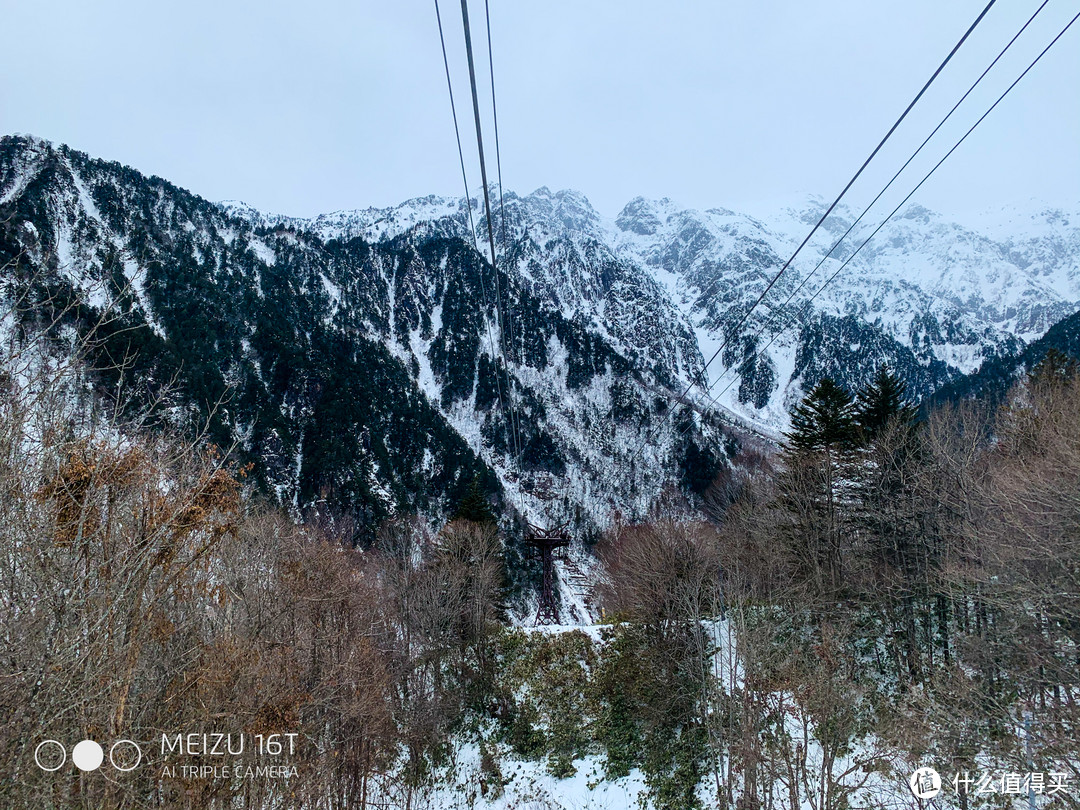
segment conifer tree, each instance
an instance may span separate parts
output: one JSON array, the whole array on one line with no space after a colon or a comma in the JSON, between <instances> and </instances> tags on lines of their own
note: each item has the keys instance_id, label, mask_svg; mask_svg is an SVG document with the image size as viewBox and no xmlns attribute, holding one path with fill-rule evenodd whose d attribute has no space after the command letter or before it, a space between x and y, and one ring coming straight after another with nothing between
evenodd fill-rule
<instances>
[{"instance_id":1,"label":"conifer tree","mask_svg":"<svg viewBox=\"0 0 1080 810\"><path fill-rule=\"evenodd\" d=\"M866 440L874 440L893 419L901 423L909 423L913 421L917 412L916 408L906 397L906 387L903 381L889 369L888 364L882 364L879 368L874 380L859 392L856 405L856 421Z\"/></svg>"},{"instance_id":2,"label":"conifer tree","mask_svg":"<svg viewBox=\"0 0 1080 810\"><path fill-rule=\"evenodd\" d=\"M855 445L858 436L852 396L829 377L824 377L791 413L792 431L784 435L788 440L790 450L803 454L818 451L827 451L849 449Z\"/></svg>"},{"instance_id":3,"label":"conifer tree","mask_svg":"<svg viewBox=\"0 0 1080 810\"><path fill-rule=\"evenodd\" d=\"M924 678L923 646L919 637L919 615L929 615L931 600L927 585L937 553L936 521L919 488L927 460L921 432L914 430L917 409L907 398L904 382L883 363L872 381L858 393L856 418L866 447L856 474L851 517L863 542L861 551L892 626L890 634L898 644L896 655L897 676L916 684Z\"/></svg>"},{"instance_id":4,"label":"conifer tree","mask_svg":"<svg viewBox=\"0 0 1080 810\"><path fill-rule=\"evenodd\" d=\"M825 376L791 413L792 431L787 434L786 469L780 480L781 500L790 516L790 522L782 532L804 575L822 592L838 589L842 580L842 559L845 531L840 506L847 483L845 471L857 445L858 434L852 397L831 378Z\"/></svg>"},{"instance_id":5,"label":"conifer tree","mask_svg":"<svg viewBox=\"0 0 1080 810\"><path fill-rule=\"evenodd\" d=\"M497 522L493 511L482 488L479 475L475 475L471 481L465 494L452 517L453 520L461 519L471 521L480 524L493 524Z\"/></svg>"},{"instance_id":6,"label":"conifer tree","mask_svg":"<svg viewBox=\"0 0 1080 810\"><path fill-rule=\"evenodd\" d=\"M1034 382L1059 383L1067 381L1077 373L1078 367L1077 360L1056 348L1051 347L1040 362L1033 369L1030 376Z\"/></svg>"}]
</instances>

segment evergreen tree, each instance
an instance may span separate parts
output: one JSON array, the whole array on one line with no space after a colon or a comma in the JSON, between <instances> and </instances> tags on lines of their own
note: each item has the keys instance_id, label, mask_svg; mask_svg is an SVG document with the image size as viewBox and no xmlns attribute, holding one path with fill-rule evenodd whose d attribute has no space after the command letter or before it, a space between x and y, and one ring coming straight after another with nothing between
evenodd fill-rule
<instances>
[{"instance_id":1,"label":"evergreen tree","mask_svg":"<svg viewBox=\"0 0 1080 810\"><path fill-rule=\"evenodd\" d=\"M1078 367L1077 360L1056 348L1051 347L1031 372L1031 379L1037 383L1061 383L1069 380L1077 373Z\"/></svg>"},{"instance_id":2,"label":"evergreen tree","mask_svg":"<svg viewBox=\"0 0 1080 810\"><path fill-rule=\"evenodd\" d=\"M894 419L901 423L911 423L915 418L918 410L906 397L906 387L903 381L889 369L888 364L882 364L879 368L874 380L859 392L856 407L856 422L867 440L874 440L888 424Z\"/></svg>"},{"instance_id":3,"label":"evergreen tree","mask_svg":"<svg viewBox=\"0 0 1080 810\"><path fill-rule=\"evenodd\" d=\"M792 431L787 434L786 469L780 479L781 501L790 518L778 531L799 562L800 572L819 592L834 591L840 587L843 577L842 562L846 533L841 506L848 484L846 471L858 443L858 434L852 397L831 378L825 377L791 413Z\"/></svg>"},{"instance_id":4,"label":"evergreen tree","mask_svg":"<svg viewBox=\"0 0 1080 810\"><path fill-rule=\"evenodd\" d=\"M472 480L451 520L466 520L481 524L496 524L496 517L482 488L479 475L475 475Z\"/></svg>"},{"instance_id":5,"label":"evergreen tree","mask_svg":"<svg viewBox=\"0 0 1080 810\"><path fill-rule=\"evenodd\" d=\"M824 377L791 413L792 431L786 434L790 450L799 453L850 449L856 444L858 436L852 396L829 377Z\"/></svg>"}]
</instances>

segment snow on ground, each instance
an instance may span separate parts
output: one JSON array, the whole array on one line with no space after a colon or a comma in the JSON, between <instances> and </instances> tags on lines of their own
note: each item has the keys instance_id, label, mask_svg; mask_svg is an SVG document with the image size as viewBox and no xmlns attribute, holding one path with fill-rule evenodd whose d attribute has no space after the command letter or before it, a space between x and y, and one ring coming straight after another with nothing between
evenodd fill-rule
<instances>
[{"instance_id":1,"label":"snow on ground","mask_svg":"<svg viewBox=\"0 0 1080 810\"><path fill-rule=\"evenodd\" d=\"M645 776L638 768L625 777L610 780L605 777L605 756L597 752L573 761L574 774L562 779L550 774L545 760L524 760L513 753L508 746L493 739L493 727L481 729L482 747L474 737L455 746L449 763L433 773L429 784L414 791L409 805L420 810L603 810L650 807ZM850 790L849 807L906 810L927 810L911 795L907 777L923 762L871 735L858 739L831 764L832 780L843 790ZM812 723L806 721L793 693L779 690L764 697L780 726L771 732L777 736L770 756L782 756L786 746L791 763L797 763L795 772L780 770L772 787L779 806L818 810L821 796L807 796L821 790L820 774L826 758ZM709 623L708 629L716 649L713 659L713 675L722 690L731 695L744 687L733 625L728 619ZM721 746L717 772L707 767L698 791L704 807L716 807L716 780L728 772L727 749ZM582 631L595 643L602 643L600 624L523 627L526 632L547 635ZM939 809L956 806L946 783L944 793L933 806ZM799 797L790 802L788 780L792 773L798 773ZM402 788L391 781L384 786L384 799L397 794ZM1013 806L1018 810L1026 804L1026 797L1016 796ZM736 799L742 787L735 783L732 788ZM943 772L944 782L951 776Z\"/></svg>"},{"instance_id":2,"label":"snow on ground","mask_svg":"<svg viewBox=\"0 0 1080 810\"><path fill-rule=\"evenodd\" d=\"M251 249L262 262L267 265L275 265L277 261L276 251L261 239L255 238L249 242Z\"/></svg>"},{"instance_id":3,"label":"snow on ground","mask_svg":"<svg viewBox=\"0 0 1080 810\"><path fill-rule=\"evenodd\" d=\"M488 749L498 763L502 779L496 780L482 767L479 746L466 744L455 751L455 762L438 774L438 782L435 786L419 791L411 805L418 810L620 810L639 807L645 792L644 776L636 769L627 776L616 780L606 781L603 774L603 756L593 755L574 761L575 774L562 780L549 774L543 762L522 760L513 756L502 746L492 744Z\"/></svg>"}]
</instances>

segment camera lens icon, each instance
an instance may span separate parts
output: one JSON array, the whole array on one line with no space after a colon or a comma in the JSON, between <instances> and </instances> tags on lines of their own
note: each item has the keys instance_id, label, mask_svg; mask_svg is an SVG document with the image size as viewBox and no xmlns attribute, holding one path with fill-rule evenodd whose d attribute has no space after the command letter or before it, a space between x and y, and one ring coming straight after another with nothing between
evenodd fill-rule
<instances>
[{"instance_id":1,"label":"camera lens icon","mask_svg":"<svg viewBox=\"0 0 1080 810\"><path fill-rule=\"evenodd\" d=\"M67 762L67 751L63 744L55 740L47 739L37 745L34 752L35 763L45 772L54 772L60 769Z\"/></svg>"},{"instance_id":2,"label":"camera lens icon","mask_svg":"<svg viewBox=\"0 0 1080 810\"><path fill-rule=\"evenodd\" d=\"M109 762L117 771L125 773L132 771L141 764L142 753L138 744L132 740L122 739L114 742L109 749L108 756ZM34 761L40 769L47 772L59 771L67 762L67 750L63 743L48 738L37 745L34 752ZM90 739L84 739L75 745L71 752L71 761L82 772L91 772L100 768L105 758L104 750L100 744Z\"/></svg>"},{"instance_id":3,"label":"camera lens icon","mask_svg":"<svg viewBox=\"0 0 1080 810\"><path fill-rule=\"evenodd\" d=\"M116 770L123 772L133 771L141 763L142 753L138 745L132 740L123 739L114 742L109 751L109 758L110 762Z\"/></svg>"}]
</instances>

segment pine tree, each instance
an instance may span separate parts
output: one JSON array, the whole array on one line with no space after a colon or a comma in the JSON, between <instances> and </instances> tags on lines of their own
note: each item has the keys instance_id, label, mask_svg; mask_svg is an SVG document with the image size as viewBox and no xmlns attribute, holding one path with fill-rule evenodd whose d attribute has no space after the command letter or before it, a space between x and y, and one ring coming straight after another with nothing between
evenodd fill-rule
<instances>
[{"instance_id":1,"label":"pine tree","mask_svg":"<svg viewBox=\"0 0 1080 810\"><path fill-rule=\"evenodd\" d=\"M856 444L858 435L852 397L831 378L825 376L791 413L792 431L786 434L790 450L799 453L850 449Z\"/></svg>"},{"instance_id":2,"label":"pine tree","mask_svg":"<svg viewBox=\"0 0 1080 810\"><path fill-rule=\"evenodd\" d=\"M1046 383L1059 383L1070 380L1077 372L1078 368L1077 360L1056 348L1051 347L1030 374L1032 381Z\"/></svg>"},{"instance_id":3,"label":"pine tree","mask_svg":"<svg viewBox=\"0 0 1080 810\"><path fill-rule=\"evenodd\" d=\"M780 479L781 500L790 516L790 522L781 531L793 553L800 561L803 573L819 591L834 591L840 587L843 577L842 559L846 534L841 507L847 485L847 469L858 444L858 428L856 424L852 397L833 380L826 376L791 413L792 431L787 434L786 468Z\"/></svg>"},{"instance_id":4,"label":"pine tree","mask_svg":"<svg viewBox=\"0 0 1080 810\"><path fill-rule=\"evenodd\" d=\"M466 492L452 518L454 520L466 520L481 524L495 524L497 521L494 513L482 488L479 475L475 475L472 480Z\"/></svg>"},{"instance_id":5,"label":"pine tree","mask_svg":"<svg viewBox=\"0 0 1080 810\"><path fill-rule=\"evenodd\" d=\"M874 380L859 392L856 407L856 421L866 440L874 440L893 419L902 424L912 423L916 416L917 409L906 397L906 387L903 381L889 369L888 364L882 364L879 368Z\"/></svg>"}]
</instances>

